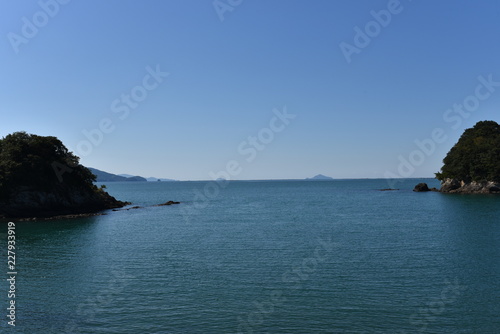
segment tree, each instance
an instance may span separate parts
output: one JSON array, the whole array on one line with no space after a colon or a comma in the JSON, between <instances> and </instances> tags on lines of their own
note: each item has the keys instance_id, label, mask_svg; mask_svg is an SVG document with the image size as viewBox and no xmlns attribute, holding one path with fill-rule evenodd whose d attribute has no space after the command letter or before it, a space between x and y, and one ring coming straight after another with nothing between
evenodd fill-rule
<instances>
[{"instance_id":1,"label":"tree","mask_svg":"<svg viewBox=\"0 0 500 334\"><path fill-rule=\"evenodd\" d=\"M119 201L94 184L96 178L89 169L79 164L79 158L69 151L59 139L50 136L46 137L21 132L17 132L0 139L0 217L49 217L61 215L86 214L93 213L107 209L121 207L129 203Z\"/></svg>"},{"instance_id":2,"label":"tree","mask_svg":"<svg viewBox=\"0 0 500 334\"><path fill-rule=\"evenodd\" d=\"M50 136L46 137L30 134L23 132L18 132L8 135L0 141L0 199L6 200L15 192L22 188L47 191L63 181L66 186L82 188L94 188L95 176L85 167L79 164L79 158L70 152L68 150L59 139ZM63 180L57 174L53 164L58 164L67 167L70 172L65 173Z\"/></svg>"},{"instance_id":3,"label":"tree","mask_svg":"<svg viewBox=\"0 0 500 334\"><path fill-rule=\"evenodd\" d=\"M448 178L460 180L467 182L474 181L500 181L500 125L493 121L480 121L472 128L466 129L458 141L443 160L444 165L439 173L436 173L436 178L442 181Z\"/></svg>"}]
</instances>

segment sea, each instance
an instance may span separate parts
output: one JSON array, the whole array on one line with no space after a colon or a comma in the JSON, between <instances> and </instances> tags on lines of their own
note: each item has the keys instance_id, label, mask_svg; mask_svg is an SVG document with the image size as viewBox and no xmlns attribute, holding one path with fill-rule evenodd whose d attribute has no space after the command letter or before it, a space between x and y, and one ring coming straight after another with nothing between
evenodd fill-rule
<instances>
[{"instance_id":1,"label":"sea","mask_svg":"<svg viewBox=\"0 0 500 334\"><path fill-rule=\"evenodd\" d=\"M417 193L411 190L420 181L439 188L439 183L432 179L405 179L389 184L387 180L364 179L360 180L299 181L138 182L106 183L107 191L118 199L133 202L125 210L107 211L105 215L79 219L23 222L15 221L15 298L9 298L11 286L8 264L8 225L2 222L0 238L4 276L0 287L0 333L110 333L117 334L158 333L304 333L500 333L500 197L492 195L452 195L433 192ZM15 303L15 323L9 316L12 299ZM154 206L168 201L180 201L178 205ZM393 186L399 190L380 191Z\"/></svg>"}]
</instances>

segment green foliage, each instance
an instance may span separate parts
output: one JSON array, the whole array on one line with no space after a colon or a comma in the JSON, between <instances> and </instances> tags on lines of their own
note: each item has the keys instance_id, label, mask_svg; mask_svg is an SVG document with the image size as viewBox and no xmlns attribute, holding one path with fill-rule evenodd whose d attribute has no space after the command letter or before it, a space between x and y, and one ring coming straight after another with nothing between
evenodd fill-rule
<instances>
[{"instance_id":1,"label":"green foliage","mask_svg":"<svg viewBox=\"0 0 500 334\"><path fill-rule=\"evenodd\" d=\"M449 152L443 161L444 165L440 173L436 173L437 179L442 180L449 178L461 180L468 182L473 181L500 181L500 125L493 121L480 121L472 128L465 130L458 142Z\"/></svg>"},{"instance_id":2,"label":"green foliage","mask_svg":"<svg viewBox=\"0 0 500 334\"><path fill-rule=\"evenodd\" d=\"M95 177L86 167L79 165L79 159L66 148L60 140L55 137L46 137L29 134L22 132L17 132L0 139L0 200L7 200L15 192L20 189L47 190L69 186L73 187L90 189L96 188L93 184ZM64 166L64 173L53 166Z\"/></svg>"}]
</instances>

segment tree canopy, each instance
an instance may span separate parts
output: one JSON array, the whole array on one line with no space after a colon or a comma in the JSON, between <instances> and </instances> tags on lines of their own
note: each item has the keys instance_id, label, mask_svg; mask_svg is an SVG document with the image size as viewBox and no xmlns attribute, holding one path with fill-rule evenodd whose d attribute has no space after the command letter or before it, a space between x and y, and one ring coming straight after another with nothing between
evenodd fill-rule
<instances>
[{"instance_id":1,"label":"tree canopy","mask_svg":"<svg viewBox=\"0 0 500 334\"><path fill-rule=\"evenodd\" d=\"M0 139L0 200L8 200L10 196L21 188L46 191L61 185L87 189L96 188L93 184L95 177L87 168L79 164L79 158L70 152L58 138L50 136L40 136L21 132L17 132Z\"/></svg>"},{"instance_id":2,"label":"tree canopy","mask_svg":"<svg viewBox=\"0 0 500 334\"><path fill-rule=\"evenodd\" d=\"M475 181L500 181L500 125L493 121L480 121L472 128L466 129L458 141L443 160L444 164L440 172L436 174L437 179L443 180L448 178L462 180L466 182Z\"/></svg>"}]
</instances>

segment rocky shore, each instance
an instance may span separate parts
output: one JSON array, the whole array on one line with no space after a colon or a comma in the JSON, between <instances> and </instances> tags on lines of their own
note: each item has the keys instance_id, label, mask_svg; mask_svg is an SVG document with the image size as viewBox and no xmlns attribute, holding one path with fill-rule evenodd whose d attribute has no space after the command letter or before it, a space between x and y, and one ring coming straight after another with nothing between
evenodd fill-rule
<instances>
[{"instance_id":1,"label":"rocky shore","mask_svg":"<svg viewBox=\"0 0 500 334\"><path fill-rule=\"evenodd\" d=\"M84 193L73 190L65 193L51 193L28 190L24 190L15 195L8 203L0 202L0 220L35 221L70 219L107 215L106 210L119 211L125 211L146 208L142 206L130 206L132 203L117 200L106 192L102 191ZM167 202L151 206L154 207L160 207L181 204L177 201L167 201Z\"/></svg>"},{"instance_id":2,"label":"rocky shore","mask_svg":"<svg viewBox=\"0 0 500 334\"><path fill-rule=\"evenodd\" d=\"M18 219L28 218L32 219L39 218L68 217L73 217L90 216L95 215L104 210L111 209L120 208L131 203L120 201L103 191L98 190L90 191L87 189L70 189L62 186L58 191L44 191L36 190L25 187L15 193L6 201L0 201L0 218L9 219L15 218Z\"/></svg>"},{"instance_id":3,"label":"rocky shore","mask_svg":"<svg viewBox=\"0 0 500 334\"><path fill-rule=\"evenodd\" d=\"M442 182L440 192L447 193L473 194L491 194L493 193L500 194L500 183L491 181L478 182L474 181L470 182L466 182L462 180L452 179L447 179Z\"/></svg>"},{"instance_id":4,"label":"rocky shore","mask_svg":"<svg viewBox=\"0 0 500 334\"><path fill-rule=\"evenodd\" d=\"M435 188L430 189L426 183L420 183L416 185L413 191L418 192L422 192L435 191L443 193L468 194L500 194L500 183L491 181L478 182L474 181L468 182L462 181L455 179L446 179L441 183L441 187L439 190Z\"/></svg>"}]
</instances>

